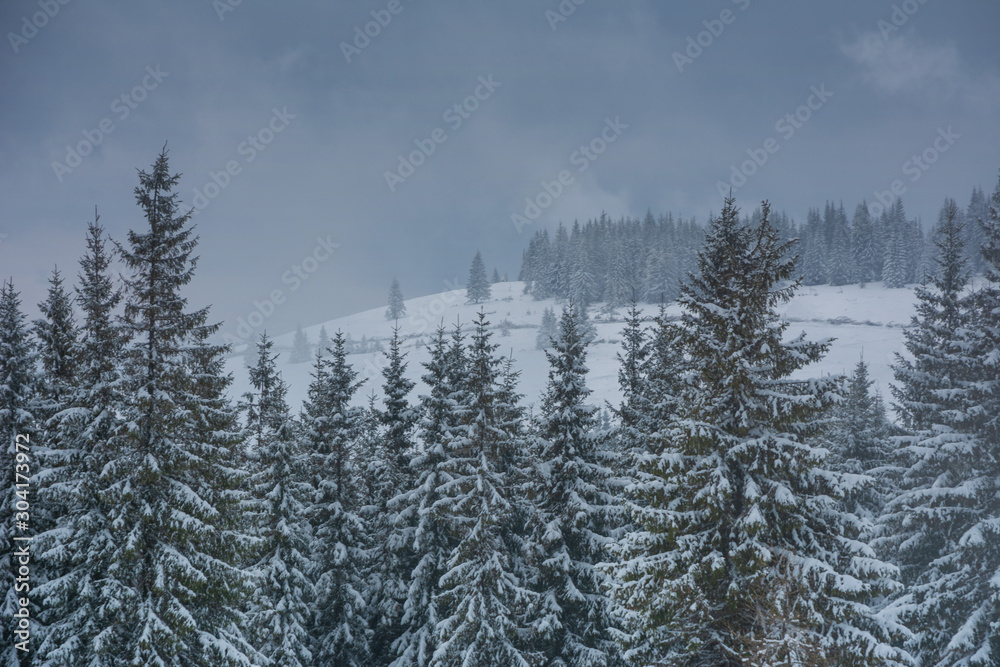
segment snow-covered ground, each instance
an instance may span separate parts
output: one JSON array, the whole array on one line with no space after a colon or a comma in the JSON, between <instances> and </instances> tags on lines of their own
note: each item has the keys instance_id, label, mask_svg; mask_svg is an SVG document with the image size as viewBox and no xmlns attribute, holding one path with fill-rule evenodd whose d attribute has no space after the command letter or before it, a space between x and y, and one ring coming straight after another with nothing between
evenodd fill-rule
<instances>
[{"instance_id":1,"label":"snow-covered ground","mask_svg":"<svg viewBox=\"0 0 1000 667\"><path fill-rule=\"evenodd\" d=\"M903 349L903 326L908 324L916 302L912 289L886 289L878 282L862 288L855 285L840 287L821 286L801 288L793 300L780 310L789 323L788 335L795 335L804 330L810 339L836 338L829 353L823 361L805 370L804 376L849 372L862 356L870 363L870 374L888 400L894 354ZM418 383L413 397L426 391L419 379L424 370L420 364L428 358L427 344L442 321L449 332L456 322L471 324L479 309L484 309L500 345L499 354L512 354L517 368L521 370L520 390L526 404L538 404L547 379L547 363L543 352L535 349L535 340L544 307L561 308L554 300L537 301L522 293L523 282L493 284L491 301L478 305L467 305L463 289L406 300L406 315L399 321L404 351L408 353L408 375ZM620 310L615 321L602 321L598 316L599 306L589 309L599 335L590 347L587 360L590 371L588 378L594 403L618 402L617 363L624 310ZM316 344L321 326L332 336L339 329L356 341L375 339L387 348L394 324L384 319L385 306L317 324L304 329L311 343ZM289 364L293 333L276 337L275 346L282 353L277 363L284 379L289 385L289 403L296 412L307 395L312 363ZM361 379L367 378L358 395L359 404L374 390L380 397L384 356L377 352L350 354L349 359ZM241 350L237 348L228 365L235 378L233 395L240 396L250 388ZM509 320L509 336L501 336L500 323ZM646 315L656 314L656 306L645 306ZM668 313L679 314L677 306L670 306Z\"/></svg>"}]
</instances>

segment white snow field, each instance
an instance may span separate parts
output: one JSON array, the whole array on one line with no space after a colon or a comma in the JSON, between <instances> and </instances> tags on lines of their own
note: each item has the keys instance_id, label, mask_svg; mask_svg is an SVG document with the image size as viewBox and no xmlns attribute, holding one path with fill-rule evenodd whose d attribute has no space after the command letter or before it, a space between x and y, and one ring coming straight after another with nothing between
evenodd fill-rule
<instances>
[{"instance_id":1,"label":"white snow field","mask_svg":"<svg viewBox=\"0 0 1000 667\"><path fill-rule=\"evenodd\" d=\"M780 309L783 317L790 322L787 334L793 337L803 330L813 340L836 338L827 357L800 373L803 377L848 373L862 356L870 363L870 375L889 404L894 354L903 350L903 327L909 323L916 302L912 288L886 289L879 283L872 283L861 289L858 285L801 287L792 301ZM420 363L428 358L427 344L442 321L449 335L456 321L470 326L479 310L483 308L495 332L494 341L501 345L497 353L514 356L515 367L521 370L520 388L524 403L537 405L547 380L548 365L544 354L534 346L544 307L553 307L558 315L562 305L551 299L537 301L524 293L521 281L493 284L491 300L479 305L466 304L464 288L406 300L406 315L398 322L408 363L408 376L418 383L410 397L413 401L427 389L419 379L424 370ZM616 405L619 399L617 380L617 357L625 309L619 309L614 322L601 319L599 304L588 309L598 334L588 351L588 386L593 390L592 403L603 406L606 400ZM313 346L323 325L331 337L339 330L356 342L373 339L387 348L394 324L384 318L385 306L303 328ZM294 333L275 337L275 349L281 352L278 367L289 387L288 402L296 414L307 394L313 363L290 364L288 360ZM366 402L373 389L380 400L384 356L378 352L349 354L349 361L365 382L355 398L359 404ZM236 348L227 363L235 378L231 393L237 398L250 389L243 354L245 348ZM657 306L645 305L642 312L651 317L658 312ZM500 323L509 320L509 336L502 336ZM675 315L681 311L672 304L667 313Z\"/></svg>"}]
</instances>

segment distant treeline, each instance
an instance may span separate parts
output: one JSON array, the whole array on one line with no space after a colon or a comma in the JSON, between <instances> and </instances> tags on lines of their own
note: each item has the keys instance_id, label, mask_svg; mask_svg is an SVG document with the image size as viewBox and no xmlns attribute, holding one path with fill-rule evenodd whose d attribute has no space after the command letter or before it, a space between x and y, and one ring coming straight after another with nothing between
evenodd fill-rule
<instances>
[{"instance_id":1,"label":"distant treeline","mask_svg":"<svg viewBox=\"0 0 1000 667\"><path fill-rule=\"evenodd\" d=\"M643 219L627 217L614 221L605 214L581 224L576 221L569 230L561 223L552 237L547 230L536 232L523 254L519 279L526 283L526 291L539 299L555 297L581 304L604 302L611 307L621 307L633 300L650 303L675 300L682 280L693 267L694 259L704 240L704 229L695 219L676 218L670 213L655 217L650 211ZM798 224L785 214L772 215L771 222L785 240L799 239L794 251L799 255L798 272L806 285L840 285L881 281L891 289L922 282L934 269L933 228L925 231L922 220L907 218L902 200L898 198L887 208L879 203L857 205L850 219L842 203L827 202L823 209L811 208L804 223ZM984 269L979 249L984 241L982 229L977 221L987 216L987 202L983 189L976 187L961 213L968 269L977 274ZM760 209L745 217L751 225L759 223Z\"/></svg>"}]
</instances>

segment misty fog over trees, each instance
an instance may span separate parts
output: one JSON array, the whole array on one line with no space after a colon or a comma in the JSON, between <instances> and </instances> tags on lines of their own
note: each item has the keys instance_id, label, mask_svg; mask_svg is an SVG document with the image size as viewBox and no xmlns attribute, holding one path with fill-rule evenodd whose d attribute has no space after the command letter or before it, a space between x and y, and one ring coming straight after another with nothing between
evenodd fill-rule
<instances>
[{"instance_id":1,"label":"misty fog over trees","mask_svg":"<svg viewBox=\"0 0 1000 667\"><path fill-rule=\"evenodd\" d=\"M519 392L519 372L502 350L484 306L474 321L439 327L430 336L420 384L409 380L397 324L384 350L378 401L352 366L347 333L323 329L317 350L298 327L291 361L313 366L307 399L299 411L289 404L272 337L262 333L248 354L251 391L235 397L210 308L191 308L186 294L198 276L197 237L164 149L134 189L143 226L111 239L96 217L88 226L77 271L53 272L39 318L30 323L13 279L0 289L0 427L11 445L1 451L7 482L0 503L11 518L31 505L31 596L28 605L18 575L26 531L20 522L0 523L2 664L97 665L911 665L994 666L1000 659L1000 181L988 199L978 187L965 207L948 198L930 229L907 217L899 198L877 217L862 203L849 219L842 204L812 210L802 225L772 213L768 202L743 215L731 196L705 225L664 216L612 221L606 216L531 237L520 275L531 295L561 300L561 313L545 308L537 340L547 359L547 382L534 410ZM848 375L802 376L832 345L791 333L777 310L804 284L880 281L893 288L915 283L916 308L888 397L874 391L863 358ZM586 310L626 308L617 357L620 404L593 405L587 381L592 326ZM493 299L482 255L477 252L471 265L466 299L484 305ZM386 319L406 313L400 283L392 278ZM29 618L31 651L17 650L19 618ZM36 486L26 492L16 474L29 470ZM887 397L899 418L887 418ZM681 315L667 317L667 300Z\"/></svg>"}]
</instances>

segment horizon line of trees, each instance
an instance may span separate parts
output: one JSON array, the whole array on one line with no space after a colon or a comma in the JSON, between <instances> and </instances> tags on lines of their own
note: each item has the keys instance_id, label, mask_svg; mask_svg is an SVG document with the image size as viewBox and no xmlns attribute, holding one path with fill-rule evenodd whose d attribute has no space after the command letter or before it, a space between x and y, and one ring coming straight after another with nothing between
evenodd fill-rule
<instances>
[{"instance_id":1,"label":"horizon line of trees","mask_svg":"<svg viewBox=\"0 0 1000 667\"><path fill-rule=\"evenodd\" d=\"M0 662L7 665L420 666L804 665L997 667L1000 653L1000 181L982 220L985 282L970 293L962 216L954 200L945 202L934 237L936 271L917 291L918 307L896 365L893 396L903 424L892 427L861 360L851 375L800 379L798 372L823 357L831 343L790 336L777 311L801 284L794 246L771 221L767 201L753 217L741 217L731 197L708 225L677 296L681 318L646 318L633 300L622 333L618 380L623 398L608 422L589 401L585 308L565 307L546 350L549 375L537 414L524 408L511 358L501 356L483 311L470 326L436 330L416 401L397 327L385 353L381 401L353 405L363 383L349 363L346 336L338 331L315 356L307 400L297 416L289 408L272 341L262 334L250 372L252 389L235 404L227 397L226 346L212 345L208 309L189 310L182 292L194 275L197 238L180 205L164 149L134 192L147 226L110 245L97 220L89 226L74 297L56 272L38 320L28 325L11 280L0 289L0 458L7 483L0 494L0 583ZM14 515L19 500L31 504L31 590L18 589ZM16 435L30 435L32 487L26 501L15 491ZM15 649L17 598L29 599L31 652ZM115 253L129 270L119 281L108 269Z\"/></svg>"},{"instance_id":2,"label":"horizon line of trees","mask_svg":"<svg viewBox=\"0 0 1000 667\"><path fill-rule=\"evenodd\" d=\"M566 228L561 222L552 236L548 230L536 231L523 253L519 279L526 283L525 290L538 299L555 297L581 304L604 302L611 308L625 307L632 299L653 304L672 301L679 296L680 284L694 267L694 258L703 243L704 229L694 218L686 220L669 213L655 217L649 211L643 219L627 217L614 221L606 214ZM874 216L866 202L859 203L850 219L843 205L827 201L822 210L813 207L800 225L783 213L773 215L770 221L784 241L798 239L797 253L800 258L796 275L807 285L847 285L882 281L886 287L899 288L922 282L927 274L935 271L934 225L926 232L921 220L907 218L901 197L887 207L876 204L879 214ZM957 218L963 229L964 258L971 273L980 274L987 268L978 249L986 240L976 220L987 218L987 199L982 188L974 187L967 206L958 210ZM761 212L759 208L744 217L747 224L759 223Z\"/></svg>"}]
</instances>

